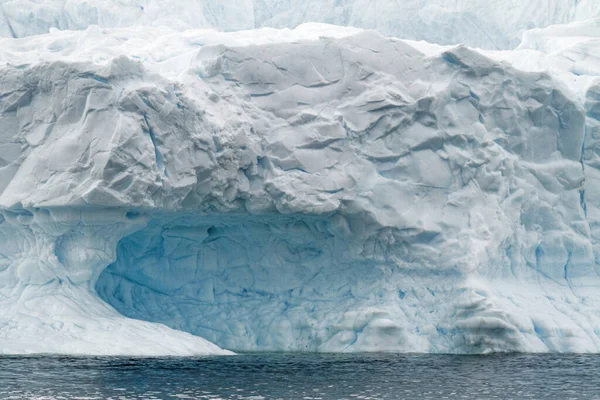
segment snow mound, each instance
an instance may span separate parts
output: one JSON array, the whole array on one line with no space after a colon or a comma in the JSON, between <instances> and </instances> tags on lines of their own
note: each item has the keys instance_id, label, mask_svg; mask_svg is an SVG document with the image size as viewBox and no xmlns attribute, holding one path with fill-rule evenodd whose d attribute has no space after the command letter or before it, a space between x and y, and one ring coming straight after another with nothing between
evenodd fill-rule
<instances>
[{"instance_id":1,"label":"snow mound","mask_svg":"<svg viewBox=\"0 0 600 400\"><path fill-rule=\"evenodd\" d=\"M406 39L421 40L442 44L460 44L489 49L512 49L520 43L522 33L529 29L567 23L600 15L600 0L579 0L575 1L555 0L432 0L345 0L307 0L299 2L294 0L125 0L4 0L0 6L0 35L8 37L21 37L47 33L50 28L66 30L81 30L93 25L109 28L119 28L131 26L167 26L177 30L204 28L232 31L264 27L293 28L305 22L317 22L379 30L384 34Z\"/></svg>"},{"instance_id":2,"label":"snow mound","mask_svg":"<svg viewBox=\"0 0 600 400\"><path fill-rule=\"evenodd\" d=\"M555 79L546 72L517 70L508 52L481 53L462 47L443 48L387 38L372 32L309 23L292 31L268 29L233 33L199 30L180 33L167 28L133 28L60 32L17 40L0 38L0 204L3 218L0 227L0 353L42 352L109 354L223 354L227 352L195 335L232 350L381 351L476 353L495 351L550 351L597 352L600 348L600 307L598 263L598 213L595 186L600 88L589 75L584 95L566 88L568 70ZM531 60L550 56L536 49L514 52Z\"/></svg>"}]
</instances>

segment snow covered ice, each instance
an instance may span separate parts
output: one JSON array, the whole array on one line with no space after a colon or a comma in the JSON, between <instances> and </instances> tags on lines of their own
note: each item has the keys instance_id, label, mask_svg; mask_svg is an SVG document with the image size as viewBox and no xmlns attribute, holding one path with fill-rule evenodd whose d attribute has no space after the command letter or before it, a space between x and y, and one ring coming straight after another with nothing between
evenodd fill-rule
<instances>
[{"instance_id":1,"label":"snow covered ice","mask_svg":"<svg viewBox=\"0 0 600 400\"><path fill-rule=\"evenodd\" d=\"M230 354L228 350L382 351L472 353L511 351L599 352L600 348L600 190L600 78L600 18L528 31L516 51L487 51L395 39L373 31L311 23L292 30L267 28L227 33L210 30L185 30L185 14L175 27L135 26L139 21L126 7L116 15L99 11L110 2L97 2L97 22L113 28L70 24L77 8L91 2L30 2L35 23L13 15L17 2L2 3L9 36L0 41L0 353L154 354ZM598 3L583 0L560 15L559 22L573 21L580 10ZM39 19L48 17L58 28L77 27L80 31L47 30ZM251 22L231 29L260 26ZM147 1L144 11L160 3ZM510 39L501 48L515 47Z\"/></svg>"},{"instance_id":2,"label":"snow covered ice","mask_svg":"<svg viewBox=\"0 0 600 400\"><path fill-rule=\"evenodd\" d=\"M178 30L197 28L214 28L218 30L231 31L264 27L291 28L306 22L318 22L377 30L385 35L449 45L461 43L487 49L511 49L520 44L522 34L525 30L578 21L600 15L600 0L371 0L137 0L3 0L0 4L0 36L19 37L47 33L50 28L79 30L95 24L109 29L138 25L165 26Z\"/></svg>"}]
</instances>

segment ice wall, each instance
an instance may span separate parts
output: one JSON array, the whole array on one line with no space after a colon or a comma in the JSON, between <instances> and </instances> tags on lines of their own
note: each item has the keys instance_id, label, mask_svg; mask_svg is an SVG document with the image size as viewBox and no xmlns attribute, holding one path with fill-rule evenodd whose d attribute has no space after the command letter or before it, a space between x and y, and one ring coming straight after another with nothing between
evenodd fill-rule
<instances>
[{"instance_id":1,"label":"ice wall","mask_svg":"<svg viewBox=\"0 0 600 400\"><path fill-rule=\"evenodd\" d=\"M536 70L539 60L559 56L524 48L530 72L517 70L509 53L480 53L461 46L449 48L407 42L356 29L310 24L292 31L267 29L235 33L144 28L59 32L18 40L0 39L0 112L1 136L0 203L4 217L0 252L5 260L0 297L7 312L0 321L1 352L105 352L116 331L124 343L112 352L193 354L222 351L204 340L165 327L186 331L233 350L393 351L475 353L494 351L559 351L596 352L600 347L594 187L592 183L597 101L593 75L579 76L576 93L565 86L572 72L563 71L557 79Z\"/></svg>"},{"instance_id":2,"label":"ice wall","mask_svg":"<svg viewBox=\"0 0 600 400\"><path fill-rule=\"evenodd\" d=\"M292 28L307 22L318 22L371 29L375 29L384 34L406 39L425 40L432 43L465 45L489 49L513 49L520 43L522 33L529 29L567 23L600 15L600 0L594 0L430 0L306 0L302 1L290 0L100 0L4 0L0 5L0 36L17 37L47 33L50 28L85 30L90 24L109 28L133 26L168 26L174 29L211 28L227 31L265 27Z\"/></svg>"}]
</instances>

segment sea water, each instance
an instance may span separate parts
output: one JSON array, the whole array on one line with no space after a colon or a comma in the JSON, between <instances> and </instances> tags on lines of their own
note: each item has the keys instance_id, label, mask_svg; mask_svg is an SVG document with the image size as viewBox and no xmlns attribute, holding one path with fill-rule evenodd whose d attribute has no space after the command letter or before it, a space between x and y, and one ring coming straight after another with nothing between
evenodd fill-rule
<instances>
[{"instance_id":1,"label":"sea water","mask_svg":"<svg viewBox=\"0 0 600 400\"><path fill-rule=\"evenodd\" d=\"M0 399L237 399L437 399L600 399L600 355L498 355L476 356L375 354L267 354L262 353L222 357L185 358L75 357L51 356L0 356Z\"/></svg>"}]
</instances>

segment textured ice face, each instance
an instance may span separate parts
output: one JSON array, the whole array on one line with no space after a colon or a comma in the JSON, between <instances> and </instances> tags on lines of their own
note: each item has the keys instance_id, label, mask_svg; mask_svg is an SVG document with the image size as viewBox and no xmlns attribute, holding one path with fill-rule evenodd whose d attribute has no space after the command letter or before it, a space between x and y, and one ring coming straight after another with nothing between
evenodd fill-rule
<instances>
[{"instance_id":1,"label":"textured ice face","mask_svg":"<svg viewBox=\"0 0 600 400\"><path fill-rule=\"evenodd\" d=\"M264 27L293 28L305 22L318 22L372 29L391 36L442 44L462 44L488 49L512 49L520 43L522 33L529 29L567 23L600 15L600 0L567 1L563 0L399 0L306 0L302 1L286 0L105 0L4 0L0 6L0 36L19 37L47 33L50 28L77 30L93 25L109 28L133 26L168 26L177 30L197 28L214 28L218 30L231 31Z\"/></svg>"},{"instance_id":2,"label":"textured ice face","mask_svg":"<svg viewBox=\"0 0 600 400\"><path fill-rule=\"evenodd\" d=\"M177 355L232 354L201 338L170 329L163 325L128 319L99 299L94 289L96 280L106 265L114 260L116 245L120 238L144 226L143 221L131 222L122 211L97 209L81 210L3 210L0 231L0 308L2 312L0 319L0 354L56 353L67 354L134 355Z\"/></svg>"},{"instance_id":3,"label":"textured ice face","mask_svg":"<svg viewBox=\"0 0 600 400\"><path fill-rule=\"evenodd\" d=\"M0 111L2 161L0 203L4 211L0 252L6 259L0 291L7 313L0 325L3 351L107 352L112 324L120 327L121 352L193 354L220 351L216 346L158 325L122 317L152 321L197 334L225 348L255 350L480 352L495 351L599 351L598 284L592 178L595 141L597 90L590 76L573 94L544 72L520 72L499 59L519 63L505 52L486 56L463 47L447 48L413 44L354 29L305 24L294 31L269 29L228 34L209 31L176 32L165 28L102 30L97 28L1 42ZM553 59L537 50L520 50L524 56ZM47 331L52 333L32 350L27 344ZM560 80L567 83L573 73L561 69ZM157 331L165 346L156 350ZM67 319L72 325L52 325Z\"/></svg>"}]
</instances>

